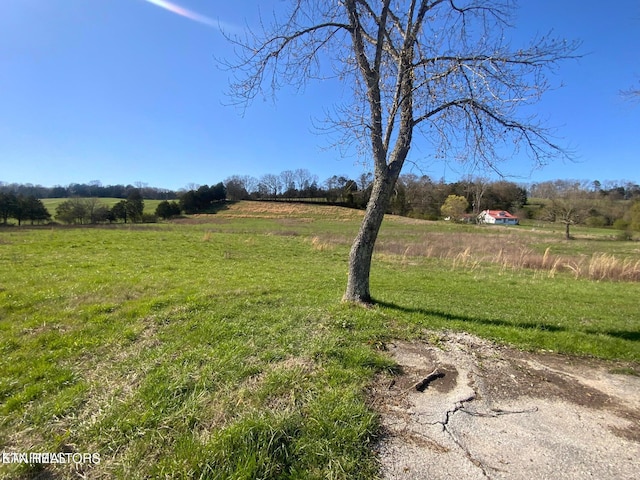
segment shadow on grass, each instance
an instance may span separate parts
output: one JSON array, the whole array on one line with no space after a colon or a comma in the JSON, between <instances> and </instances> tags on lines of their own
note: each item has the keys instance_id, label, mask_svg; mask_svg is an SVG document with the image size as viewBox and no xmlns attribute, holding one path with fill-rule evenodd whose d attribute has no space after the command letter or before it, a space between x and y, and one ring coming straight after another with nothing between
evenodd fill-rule
<instances>
[{"instance_id":1,"label":"shadow on grass","mask_svg":"<svg viewBox=\"0 0 640 480\"><path fill-rule=\"evenodd\" d=\"M237 203L236 201L228 201L224 201L216 202L206 209L207 210L199 213L202 213L215 214L221 211L228 210L230 205Z\"/></svg>"},{"instance_id":2,"label":"shadow on grass","mask_svg":"<svg viewBox=\"0 0 640 480\"><path fill-rule=\"evenodd\" d=\"M595 335L602 334L618 338L629 341L636 342L640 342L640 331L620 331L608 330L603 331L587 330L586 333Z\"/></svg>"},{"instance_id":3,"label":"shadow on grass","mask_svg":"<svg viewBox=\"0 0 640 480\"><path fill-rule=\"evenodd\" d=\"M524 322L515 323L502 320L481 318L454 314L438 310L415 307L411 307L401 306L393 303L375 300L375 303L380 306L394 310L400 311L406 313L416 313L428 316L433 316L438 317L444 320L461 322L503 327L513 327L517 328L541 330L555 332L568 331L565 327L540 323Z\"/></svg>"},{"instance_id":4,"label":"shadow on grass","mask_svg":"<svg viewBox=\"0 0 640 480\"><path fill-rule=\"evenodd\" d=\"M565 332L570 331L568 328L556 325L551 325L542 323L524 322L515 323L502 320L468 316L449 313L439 310L416 307L408 307L399 305L389 302L379 301L375 301L376 304L382 307L407 313L417 313L423 315L437 317L449 321L457 321L467 323L472 323L491 326L520 328L527 330L535 330L551 332ZM576 334L580 332L590 335L605 335L629 341L636 342L640 342L640 331L590 330L575 330Z\"/></svg>"}]
</instances>

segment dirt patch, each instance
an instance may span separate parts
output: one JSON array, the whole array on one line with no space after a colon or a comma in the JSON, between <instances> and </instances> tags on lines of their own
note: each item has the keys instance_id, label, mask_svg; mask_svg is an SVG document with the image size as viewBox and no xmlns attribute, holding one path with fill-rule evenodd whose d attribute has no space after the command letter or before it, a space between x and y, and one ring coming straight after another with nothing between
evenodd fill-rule
<instances>
[{"instance_id":1,"label":"dirt patch","mask_svg":"<svg viewBox=\"0 0 640 480\"><path fill-rule=\"evenodd\" d=\"M640 469L640 377L610 373L614 371L639 371L639 365L570 357L554 354L527 353L461 333L449 333L436 344L399 342L388 347L400 367L398 375L380 377L371 390L371 404L381 415L384 434L377 447L383 479L465 479L486 478L499 479L563 478L568 479L597 478L632 479Z\"/></svg>"}]
</instances>

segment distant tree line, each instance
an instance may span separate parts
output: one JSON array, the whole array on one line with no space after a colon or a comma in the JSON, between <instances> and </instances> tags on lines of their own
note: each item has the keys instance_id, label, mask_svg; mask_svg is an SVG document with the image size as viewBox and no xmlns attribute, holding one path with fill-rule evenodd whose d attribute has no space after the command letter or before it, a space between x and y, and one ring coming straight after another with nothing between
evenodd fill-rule
<instances>
[{"instance_id":1,"label":"distant tree line","mask_svg":"<svg viewBox=\"0 0 640 480\"><path fill-rule=\"evenodd\" d=\"M387 213L434 220L444 217L464 217L473 220L484 210L506 210L522 219L534 219L563 223L569 232L569 226L579 224L597 227L611 226L618 229L640 231L640 185L627 181L612 182L564 180L557 180L526 185L503 180L494 181L480 177L470 177L451 183L436 181L425 175L404 174L400 175ZM368 201L372 186L372 174L363 173L356 180L343 175L331 176L320 184L317 177L304 169L292 171L287 170L278 175L268 174L258 178L250 176L233 176L226 179L227 198L231 200L255 199L260 200L286 200L327 202L363 209Z\"/></svg>"},{"instance_id":2,"label":"distant tree line","mask_svg":"<svg viewBox=\"0 0 640 480\"><path fill-rule=\"evenodd\" d=\"M56 207L55 219L68 224L84 224L111 223L121 221L125 223L132 223L144 221L144 200L139 190L133 189L129 193L126 199L118 202L110 207L97 198L93 197L84 198L78 197L74 197L64 201Z\"/></svg>"},{"instance_id":3,"label":"distant tree line","mask_svg":"<svg viewBox=\"0 0 640 480\"><path fill-rule=\"evenodd\" d=\"M640 185L629 182L614 183L610 182L566 180L557 180L535 184L531 186L531 199L526 211L530 217L548 221L558 222L565 226L565 238L571 238L570 226L580 224L595 227L602 227L611 226L627 233L622 237L631 238L631 231L640 231Z\"/></svg>"},{"instance_id":4,"label":"distant tree line","mask_svg":"<svg viewBox=\"0 0 640 480\"><path fill-rule=\"evenodd\" d=\"M214 212L219 202L245 200L298 201L336 204L356 208L364 208L369 200L373 179L371 173L364 173L355 178L344 175L333 175L322 182L306 169L284 170L279 174L266 174L260 177L234 175L221 182L211 185L194 186L180 191L163 190L140 184L136 187L130 185L102 186L97 182L49 188L39 186L0 183L0 219L5 225L10 217L21 222L41 223L51 221L51 217L42 203L40 198L69 198L57 206L55 217L57 221L73 224L154 221L157 217L167 219L183 214ZM631 182L614 182L559 180L524 185L504 180L494 181L480 177L470 177L451 183L442 180L436 181L425 175L406 174L399 176L388 213L433 220L445 217L474 219L482 211L488 209L509 211L522 219L534 219L559 222L566 226L568 238L570 225L582 224L597 227L611 226L623 230L640 230L640 186ZM144 215L144 199L161 199L153 216ZM100 201L98 197L123 198L120 202L110 207Z\"/></svg>"},{"instance_id":5,"label":"distant tree line","mask_svg":"<svg viewBox=\"0 0 640 480\"><path fill-rule=\"evenodd\" d=\"M338 204L356 208L365 208L373 176L369 174L362 174L360 182L345 175L333 175L320 184L318 177L305 169L296 170L286 170L278 174L266 174L258 178L247 175L243 176L235 175L228 178L224 181L227 191L227 198L232 201L241 200L281 200L318 202Z\"/></svg>"},{"instance_id":6,"label":"distant tree line","mask_svg":"<svg viewBox=\"0 0 640 480\"><path fill-rule=\"evenodd\" d=\"M153 200L170 200L178 198L178 192L166 189L151 187L139 181L136 185L124 185L120 184L103 186L100 181L93 181L85 184L75 183L64 186L45 187L40 185L9 183L0 182L0 191L5 192L11 192L18 195L31 196L41 199L54 198L88 198L93 197L100 198L117 198L126 199L129 195L131 191L136 190L141 194L143 198Z\"/></svg>"},{"instance_id":7,"label":"distant tree line","mask_svg":"<svg viewBox=\"0 0 640 480\"><path fill-rule=\"evenodd\" d=\"M468 180L451 183L432 180L429 176L401 175L396 186L388 213L428 219L437 219L441 217L441 207L449 195L466 197L470 213L479 213L483 208L512 209L520 208L527 203L527 192L525 187L506 181L491 182L481 179ZM311 175L305 168L293 171L284 171L280 175L268 174L258 178L247 176L232 176L225 180L228 200L254 199L259 200L296 200L325 202L358 208L364 208L368 202L372 187L373 175L365 172L356 178L350 178L344 175L333 175L320 184L316 175Z\"/></svg>"}]
</instances>

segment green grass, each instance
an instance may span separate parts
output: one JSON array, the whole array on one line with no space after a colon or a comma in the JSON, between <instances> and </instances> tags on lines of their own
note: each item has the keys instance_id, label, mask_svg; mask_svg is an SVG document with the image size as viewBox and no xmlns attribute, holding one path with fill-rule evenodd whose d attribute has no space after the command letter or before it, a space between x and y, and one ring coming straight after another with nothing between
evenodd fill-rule
<instances>
[{"instance_id":1,"label":"green grass","mask_svg":"<svg viewBox=\"0 0 640 480\"><path fill-rule=\"evenodd\" d=\"M42 202L52 216L55 217L57 207L62 203L70 199L67 198L48 198L46 199L42 199ZM146 199L144 202L144 214L153 214L161 200L152 200ZM102 197L97 199L103 204L110 208L124 199L120 198Z\"/></svg>"},{"instance_id":2,"label":"green grass","mask_svg":"<svg viewBox=\"0 0 640 480\"><path fill-rule=\"evenodd\" d=\"M579 280L561 273L552 278L541 272L479 262L471 268L454 267L453 260L402 255L382 248L375 256L371 289L380 305L367 310L339 303L346 281L348 246L362 212L335 208L239 203L215 215L162 224L91 228L0 228L0 449L6 451L99 452L101 464L82 466L91 478L364 478L374 478L377 470L371 447L378 432L377 416L367 407L365 390L376 372L396 369L384 352L384 345L395 338L429 338L433 330L461 330L526 348L633 361L640 361L640 283ZM480 242L491 230L391 218L384 224L380 240L388 245L420 240L427 230L453 236L474 231ZM62 478L76 478L71 466L1 465L1 478L34 478L42 472ZM595 251L609 246L604 240L587 243ZM636 244L629 242L629 256Z\"/></svg>"}]
</instances>

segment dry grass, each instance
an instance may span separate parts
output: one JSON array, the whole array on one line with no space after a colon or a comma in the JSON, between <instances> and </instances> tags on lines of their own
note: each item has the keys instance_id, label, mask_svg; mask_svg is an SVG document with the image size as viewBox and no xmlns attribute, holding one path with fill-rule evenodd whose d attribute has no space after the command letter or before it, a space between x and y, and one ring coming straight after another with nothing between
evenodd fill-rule
<instances>
[{"instance_id":1,"label":"dry grass","mask_svg":"<svg viewBox=\"0 0 640 480\"><path fill-rule=\"evenodd\" d=\"M414 226L427 228L438 223L395 216L391 216L394 226L387 235L381 234L376 244L376 255L392 261L400 260L402 265L414 264L416 258L432 258L452 261L452 268L476 269L485 264L497 264L504 270L530 269L546 273L550 278L561 272L570 272L577 278L587 278L595 280L626 281L640 281L640 260L617 257L609 253L577 254L560 254L552 252L554 244L558 244L559 240L543 237L542 233L531 235L522 232L488 229L481 231L422 231L417 236ZM275 219L280 226L295 229L269 232L276 235L296 235L295 228L319 219L328 218L339 221L352 221L361 217L363 212L339 207L277 202L237 202L215 215L220 220L235 218ZM349 245L353 240L352 236L334 232L327 232L311 236L309 241L314 250L321 251L330 250L337 246ZM540 253L540 243L550 243L544 251ZM408 235L403 234L406 225ZM203 240L208 241L206 232Z\"/></svg>"},{"instance_id":2,"label":"dry grass","mask_svg":"<svg viewBox=\"0 0 640 480\"><path fill-rule=\"evenodd\" d=\"M228 205L228 209L219 212L215 215L219 217L236 218L295 218L297 222L308 222L317 217L325 217L337 220L351 220L357 218L362 217L363 213L361 210L349 209L342 207L323 205L317 205L297 203L250 201L244 201Z\"/></svg>"},{"instance_id":3,"label":"dry grass","mask_svg":"<svg viewBox=\"0 0 640 480\"><path fill-rule=\"evenodd\" d=\"M552 253L553 246L548 246L542 254L536 250L525 236L509 234L494 234L431 232L422 235L418 240L404 241L397 239L379 239L376 248L376 252L386 257L393 256L401 259L402 264L410 263L410 257L433 258L452 261L452 268L476 269L483 264L495 264L506 270L530 269L546 273L549 277L553 277L559 272L570 272L577 278L586 278L598 281L602 280L615 281L640 281L640 259L620 258L608 253L594 253L590 255L561 255ZM327 238L322 241L332 243Z\"/></svg>"},{"instance_id":4,"label":"dry grass","mask_svg":"<svg viewBox=\"0 0 640 480\"><path fill-rule=\"evenodd\" d=\"M322 251L329 250L333 248L333 246L331 242L321 240L318 236L314 236L310 241L313 249L315 250Z\"/></svg>"},{"instance_id":5,"label":"dry grass","mask_svg":"<svg viewBox=\"0 0 640 480\"><path fill-rule=\"evenodd\" d=\"M634 281L640 281L640 260L633 261L632 259L619 259L610 254L602 253L596 253L590 257L574 263L568 263L567 267L573 272L576 277L586 277L595 280Z\"/></svg>"}]
</instances>

